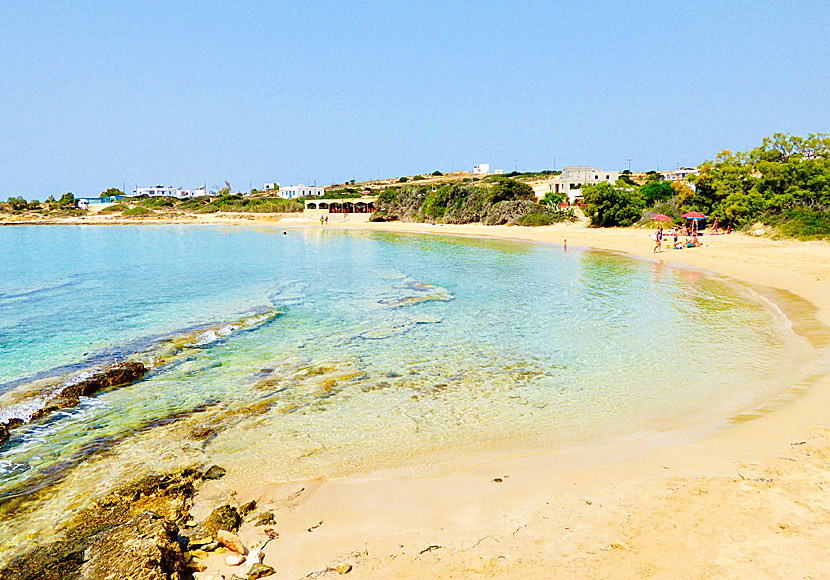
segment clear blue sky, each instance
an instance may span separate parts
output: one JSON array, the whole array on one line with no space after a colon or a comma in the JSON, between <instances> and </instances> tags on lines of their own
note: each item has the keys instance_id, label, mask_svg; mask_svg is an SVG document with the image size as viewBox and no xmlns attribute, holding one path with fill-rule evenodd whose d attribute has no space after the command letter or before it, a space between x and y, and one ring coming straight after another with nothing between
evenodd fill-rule
<instances>
[{"instance_id":1,"label":"clear blue sky","mask_svg":"<svg viewBox=\"0 0 830 580\"><path fill-rule=\"evenodd\" d=\"M723 149L744 150L757 145L763 136L779 131L800 134L830 131L830 1L695 2L647 1L613 2L302 2L27 2L10 0L0 5L0 199L13 195L42 199L51 194L97 195L107 187L220 185L227 178L235 191L275 180L284 184L337 182L462 169L487 161L494 168L535 170L585 163L604 168L642 170L698 164Z\"/></svg>"}]
</instances>

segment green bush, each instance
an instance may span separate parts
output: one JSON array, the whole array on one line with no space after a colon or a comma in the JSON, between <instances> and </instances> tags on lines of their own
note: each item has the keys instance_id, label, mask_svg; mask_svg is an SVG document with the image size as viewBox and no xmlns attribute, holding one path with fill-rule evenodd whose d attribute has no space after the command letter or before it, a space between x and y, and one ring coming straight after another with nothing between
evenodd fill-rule
<instances>
[{"instance_id":1,"label":"green bush","mask_svg":"<svg viewBox=\"0 0 830 580\"><path fill-rule=\"evenodd\" d=\"M621 226L628 226L640 219L644 205L642 198L637 191L632 188L613 186L605 181L594 185L588 185L582 188L586 214L591 220L591 225L604 227Z\"/></svg>"},{"instance_id":2,"label":"green bush","mask_svg":"<svg viewBox=\"0 0 830 580\"><path fill-rule=\"evenodd\" d=\"M547 226L562 220L554 215L541 213L528 213L520 218L519 225L524 226Z\"/></svg>"},{"instance_id":3,"label":"green bush","mask_svg":"<svg viewBox=\"0 0 830 580\"><path fill-rule=\"evenodd\" d=\"M405 183L409 181L410 180L406 177L402 177L397 181L400 183Z\"/></svg>"},{"instance_id":4,"label":"green bush","mask_svg":"<svg viewBox=\"0 0 830 580\"><path fill-rule=\"evenodd\" d=\"M779 214L767 217L764 222L774 226L778 234L803 240L814 240L821 239L830 240L830 210L826 209L810 207L799 207L786 210Z\"/></svg>"},{"instance_id":5,"label":"green bush","mask_svg":"<svg viewBox=\"0 0 830 580\"><path fill-rule=\"evenodd\" d=\"M143 216L148 215L154 213L146 208L141 206L130 208L123 211L122 215L130 217L139 216Z\"/></svg>"},{"instance_id":6,"label":"green bush","mask_svg":"<svg viewBox=\"0 0 830 580\"><path fill-rule=\"evenodd\" d=\"M112 213L121 212L127 210L128 206L121 204L114 204L100 210L100 213Z\"/></svg>"},{"instance_id":7,"label":"green bush","mask_svg":"<svg viewBox=\"0 0 830 580\"><path fill-rule=\"evenodd\" d=\"M430 175L435 176L443 176L443 173L439 171L435 171Z\"/></svg>"}]
</instances>

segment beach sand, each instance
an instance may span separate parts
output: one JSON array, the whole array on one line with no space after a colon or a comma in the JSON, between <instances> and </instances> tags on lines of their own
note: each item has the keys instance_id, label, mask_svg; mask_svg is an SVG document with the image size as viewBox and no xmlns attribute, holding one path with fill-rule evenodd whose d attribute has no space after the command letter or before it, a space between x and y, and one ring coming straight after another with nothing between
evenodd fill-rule
<instances>
[{"instance_id":1,"label":"beach sand","mask_svg":"<svg viewBox=\"0 0 830 580\"><path fill-rule=\"evenodd\" d=\"M319 480L252 487L234 478L232 465L226 478L206 483L198 494L193 514L198 521L227 499L239 505L255 498L259 510L273 510L277 522L270 526L280 536L266 545L264 562L276 569L275 579L340 577L335 567L347 563L353 567L347 577L370 578L830 578L830 364L825 360L808 383L794 385L788 396L736 418L732 425L704 438L672 442L671 437L623 442L611 448L572 449L496 458L464 457L451 469L419 475L386 473L336 480ZM683 265L801 296L816 308L801 314L830 326L830 243L781 241L738 234L702 237L704 247L653 254L649 229L590 229L579 223L533 228L503 226L351 223L331 219L328 226L404 232L501 238L583 247L619 252L664 263ZM241 219L211 216L198 223L273 223L288 227L320 227L319 222L268 216ZM242 576L242 570L223 565L223 554L212 553L205 561L209 568L196 579ZM239 535L251 548L265 541L264 528L245 523Z\"/></svg>"}]
</instances>

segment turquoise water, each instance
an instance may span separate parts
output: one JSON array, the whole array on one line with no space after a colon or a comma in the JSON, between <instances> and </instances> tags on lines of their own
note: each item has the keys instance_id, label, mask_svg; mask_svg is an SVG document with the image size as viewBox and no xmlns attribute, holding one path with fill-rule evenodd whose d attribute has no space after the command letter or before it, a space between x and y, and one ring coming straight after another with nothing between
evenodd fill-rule
<instances>
[{"instance_id":1,"label":"turquoise water","mask_svg":"<svg viewBox=\"0 0 830 580\"><path fill-rule=\"evenodd\" d=\"M47 390L96 366L123 359L143 360L154 370L141 382L83 399L80 405L19 428L0 452L0 501L29 508L16 530L44 528L123 476L190 463L219 463L251 482L341 476L382 468L417 467L462 450L552 448L630 437L714 421L780 391L799 364L799 344L776 311L745 288L689 270L602 253L486 240L342 230L187 226L0 227L0 419L29 416Z\"/></svg>"}]
</instances>

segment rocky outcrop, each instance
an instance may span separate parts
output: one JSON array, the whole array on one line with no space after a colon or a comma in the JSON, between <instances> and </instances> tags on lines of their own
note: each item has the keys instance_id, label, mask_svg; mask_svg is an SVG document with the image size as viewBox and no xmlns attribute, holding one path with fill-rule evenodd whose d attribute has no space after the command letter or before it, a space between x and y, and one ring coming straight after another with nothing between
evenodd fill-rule
<instances>
[{"instance_id":1,"label":"rocky outcrop","mask_svg":"<svg viewBox=\"0 0 830 580\"><path fill-rule=\"evenodd\" d=\"M95 537L84 553L84 562L80 571L80 580L178 580L184 577L186 570L186 565L180 545L176 540L178 527L153 512L144 512L133 517L123 524Z\"/></svg>"},{"instance_id":2,"label":"rocky outcrop","mask_svg":"<svg viewBox=\"0 0 830 580\"><path fill-rule=\"evenodd\" d=\"M9 565L0 570L0 580L50 580L107 577L96 575L106 562L113 563L120 558L124 559L120 574L112 578L154 578L172 580L182 577L185 564L179 548L170 544L175 541L178 530L177 524L183 524L189 516L190 503L196 485L201 479L201 470L189 468L178 472L167 474L152 474L120 487L80 513L63 527L64 538L60 541L35 548L11 561ZM128 572L143 559L145 568L141 575L132 575Z\"/></svg>"},{"instance_id":3,"label":"rocky outcrop","mask_svg":"<svg viewBox=\"0 0 830 580\"><path fill-rule=\"evenodd\" d=\"M130 384L142 378L147 371L146 367L140 362L121 362L92 372L88 377L65 386L29 417L28 421L34 421L49 415L60 409L73 407L79 404L81 396L91 396L103 389ZM9 439L9 431L23 424L23 420L16 418L0 424L0 447Z\"/></svg>"},{"instance_id":4,"label":"rocky outcrop","mask_svg":"<svg viewBox=\"0 0 830 580\"><path fill-rule=\"evenodd\" d=\"M95 371L88 377L65 387L37 414L31 418L36 419L49 413L54 410L77 405L80 396L91 396L103 389L129 384L141 378L146 372L145 366L139 362L123 362Z\"/></svg>"}]
</instances>

